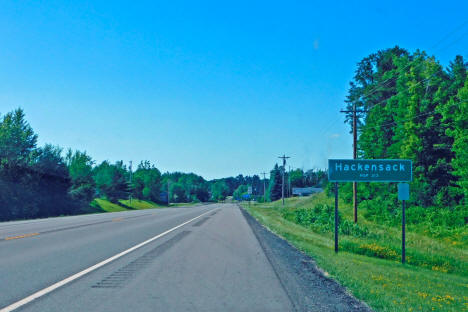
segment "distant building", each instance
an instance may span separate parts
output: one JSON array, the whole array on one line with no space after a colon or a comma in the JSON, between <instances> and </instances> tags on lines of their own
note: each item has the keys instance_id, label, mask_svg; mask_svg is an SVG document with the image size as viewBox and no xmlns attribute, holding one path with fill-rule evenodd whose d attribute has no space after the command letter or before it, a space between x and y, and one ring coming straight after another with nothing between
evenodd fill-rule
<instances>
[{"instance_id":1,"label":"distant building","mask_svg":"<svg viewBox=\"0 0 468 312\"><path fill-rule=\"evenodd\" d=\"M294 187L293 186L292 191L293 196L308 196L312 194L321 192L324 190L321 188L308 187L302 188Z\"/></svg>"}]
</instances>

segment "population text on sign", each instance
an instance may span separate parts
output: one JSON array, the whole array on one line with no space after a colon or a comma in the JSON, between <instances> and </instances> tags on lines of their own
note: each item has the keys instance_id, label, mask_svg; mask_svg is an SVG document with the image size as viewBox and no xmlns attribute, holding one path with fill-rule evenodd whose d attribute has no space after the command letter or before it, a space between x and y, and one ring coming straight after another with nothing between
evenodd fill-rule
<instances>
[{"instance_id":1,"label":"population text on sign","mask_svg":"<svg viewBox=\"0 0 468 312\"><path fill-rule=\"evenodd\" d=\"M384 159L329 159L328 164L328 169L329 181L334 182L408 182L412 180L412 160Z\"/></svg>"}]
</instances>

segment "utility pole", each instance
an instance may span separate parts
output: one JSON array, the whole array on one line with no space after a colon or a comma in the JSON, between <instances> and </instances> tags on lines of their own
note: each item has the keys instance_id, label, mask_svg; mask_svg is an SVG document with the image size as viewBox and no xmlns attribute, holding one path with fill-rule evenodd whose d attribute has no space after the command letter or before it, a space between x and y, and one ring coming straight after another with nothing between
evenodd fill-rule
<instances>
[{"instance_id":1,"label":"utility pole","mask_svg":"<svg viewBox=\"0 0 468 312\"><path fill-rule=\"evenodd\" d=\"M304 167L301 168L302 172L302 183L304 188L306 185L306 177L304 169Z\"/></svg>"},{"instance_id":2,"label":"utility pole","mask_svg":"<svg viewBox=\"0 0 468 312\"><path fill-rule=\"evenodd\" d=\"M130 187L131 189L129 197L130 205L132 202L132 161L128 162L130 163L129 167L130 173Z\"/></svg>"},{"instance_id":3,"label":"utility pole","mask_svg":"<svg viewBox=\"0 0 468 312\"><path fill-rule=\"evenodd\" d=\"M264 200L266 199L265 195L266 197L266 172L262 172L261 175L262 173L264 178L263 181L264 190L263 194Z\"/></svg>"},{"instance_id":4,"label":"utility pole","mask_svg":"<svg viewBox=\"0 0 468 312\"><path fill-rule=\"evenodd\" d=\"M170 199L169 186L169 178L167 181L167 204L169 207L170 203Z\"/></svg>"},{"instance_id":5,"label":"utility pole","mask_svg":"<svg viewBox=\"0 0 468 312\"><path fill-rule=\"evenodd\" d=\"M351 111L347 110L342 110L339 112L346 113L352 113L353 125L352 129L353 131L353 159L357 159L357 114L358 112L362 113L367 111L357 111L355 102L354 104L353 102L353 108ZM357 211L358 207L357 198L357 183L353 181L353 195L354 217L354 222L357 223L358 219Z\"/></svg>"},{"instance_id":6,"label":"utility pole","mask_svg":"<svg viewBox=\"0 0 468 312\"><path fill-rule=\"evenodd\" d=\"M281 156L277 157L283 160L282 173L282 203L284 207L284 179L285 173L286 159L290 158L289 156L285 156L283 153L283 156Z\"/></svg>"}]
</instances>

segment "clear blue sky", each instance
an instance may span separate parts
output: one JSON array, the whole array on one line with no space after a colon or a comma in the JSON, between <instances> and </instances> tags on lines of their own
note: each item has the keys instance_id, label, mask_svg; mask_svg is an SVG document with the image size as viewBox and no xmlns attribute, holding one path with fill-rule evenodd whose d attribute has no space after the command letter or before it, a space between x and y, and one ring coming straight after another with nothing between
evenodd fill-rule
<instances>
[{"instance_id":1,"label":"clear blue sky","mask_svg":"<svg viewBox=\"0 0 468 312\"><path fill-rule=\"evenodd\" d=\"M208 179L269 171L282 153L292 156L290 163L293 167L325 168L328 157L352 157L351 137L340 113L357 62L372 52L397 45L413 51L418 48L434 55L445 65L458 54L466 56L468 49L468 24L437 45L439 41L467 20L468 1L268 1L160 1L1 1L0 6L0 114L20 107L25 110L29 122L39 136L39 145L49 143L86 151L96 160L152 161L162 171L181 171L198 173Z\"/></svg>"}]
</instances>

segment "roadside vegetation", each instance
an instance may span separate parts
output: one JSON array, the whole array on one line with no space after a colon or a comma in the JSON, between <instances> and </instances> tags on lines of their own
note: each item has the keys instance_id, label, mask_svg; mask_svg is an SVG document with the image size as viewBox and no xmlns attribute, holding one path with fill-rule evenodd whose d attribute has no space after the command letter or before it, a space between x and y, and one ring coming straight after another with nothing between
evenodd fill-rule
<instances>
[{"instance_id":1,"label":"roadside vegetation","mask_svg":"<svg viewBox=\"0 0 468 312\"><path fill-rule=\"evenodd\" d=\"M166 206L169 198L170 206L184 206L203 202L222 201L229 196L241 185L253 185L256 194L263 189L263 184L258 175L250 176L241 175L209 181L193 173L171 172L161 173L155 165L148 161L143 161L132 169L122 161L112 163L106 160L98 163L86 152L68 149L48 144L42 147L37 146L38 136L26 120L25 114L21 108L0 116L0 221L36 218L97 212L116 211ZM128 200L131 196L133 200L131 204Z\"/></svg>"},{"instance_id":2,"label":"roadside vegetation","mask_svg":"<svg viewBox=\"0 0 468 312\"><path fill-rule=\"evenodd\" d=\"M166 206L157 204L153 202L149 201L134 199L130 202L130 200L119 200L116 204L110 201L103 198L96 198L91 202L89 213L96 212L112 212L132 210L150 209L157 208L168 207Z\"/></svg>"},{"instance_id":3,"label":"roadside vegetation","mask_svg":"<svg viewBox=\"0 0 468 312\"><path fill-rule=\"evenodd\" d=\"M0 221L111 211L118 211L166 206L169 198L170 206L184 206L198 203L224 201L229 195L244 196L251 185L254 196L266 199L276 199L280 194L279 184L281 171L277 165L273 171L274 179L272 183L267 179L261 180L258 175L248 176L241 175L208 181L202 177L193 173L171 172L162 173L155 165L148 161L142 161L135 168L131 168L121 160L113 163L106 160L98 163L86 152L71 149L65 150L61 147L48 144L42 147L37 146L38 136L27 122L23 110L19 109L0 116ZM325 172L310 170L305 172L299 169L290 172L291 186L304 186L313 185L325 179ZM268 185L267 194L263 196L264 184ZM133 198L132 204L127 200Z\"/></svg>"},{"instance_id":4,"label":"roadside vegetation","mask_svg":"<svg viewBox=\"0 0 468 312\"><path fill-rule=\"evenodd\" d=\"M357 121L358 127L357 158L370 159L411 159L413 164L413 179L410 185L410 199L407 204L412 207L409 216L409 222L428 225L430 231L434 231L439 235L457 235L450 230L446 233L447 228L460 227L468 222L468 77L467 73L468 63L463 56L457 55L445 69L436 58L418 50L412 53L397 46L389 49L378 51L362 59L358 64L350 86L346 102L348 112L354 108L359 111ZM382 183L358 183L358 202L367 209L366 216L377 222L388 224L398 222L399 218L399 207L396 184ZM348 183L340 185L344 200L349 204L352 200L352 185ZM347 113L347 121L352 129L352 113Z\"/></svg>"},{"instance_id":5,"label":"roadside vegetation","mask_svg":"<svg viewBox=\"0 0 468 312\"><path fill-rule=\"evenodd\" d=\"M401 254L401 203L397 198L397 183L358 183L357 199L359 204L358 223L353 223L352 196L352 183L340 183L340 253L335 255L333 248L334 208L331 183L325 183L324 193L307 198L289 198L284 208L277 200L281 195L280 174L285 173L285 168L276 166L272 171L268 199L275 202L244 205L251 214L268 227L314 258L323 269L378 311L468 311L468 88L467 61L459 55L445 68L433 57L422 51L410 52L397 46L371 54L359 61L346 99L348 115L346 121L352 126L352 110L358 110L357 123L357 158L370 159L410 159L413 163L413 177L407 211L407 265L400 264Z\"/></svg>"},{"instance_id":6,"label":"roadside vegetation","mask_svg":"<svg viewBox=\"0 0 468 312\"><path fill-rule=\"evenodd\" d=\"M334 253L333 231L334 227L334 199L322 193L313 196L286 199L285 207L278 201L269 203L243 204L244 208L269 229L286 239L300 250L310 255L322 269L350 290L355 296L364 301L377 311L468 311L468 230L466 226L432 226L427 223L407 224L407 265L401 265L401 226L386 223L376 222L368 216L369 211L363 206L359 211L359 223L354 225L352 206L340 199L340 228L340 250L338 254Z\"/></svg>"}]
</instances>

